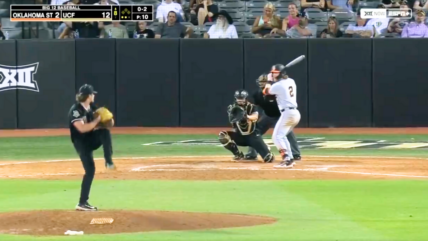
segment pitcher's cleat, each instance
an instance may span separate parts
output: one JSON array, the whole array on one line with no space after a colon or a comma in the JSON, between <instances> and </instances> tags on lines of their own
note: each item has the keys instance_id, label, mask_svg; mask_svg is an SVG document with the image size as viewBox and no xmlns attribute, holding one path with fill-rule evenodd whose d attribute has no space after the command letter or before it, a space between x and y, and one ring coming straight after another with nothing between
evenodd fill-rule
<instances>
[{"instance_id":1,"label":"pitcher's cleat","mask_svg":"<svg viewBox=\"0 0 428 241\"><path fill-rule=\"evenodd\" d=\"M78 204L76 207L76 211L98 211L98 208L90 205L90 204L86 202L85 204Z\"/></svg>"},{"instance_id":2,"label":"pitcher's cleat","mask_svg":"<svg viewBox=\"0 0 428 241\"><path fill-rule=\"evenodd\" d=\"M116 170L117 169L115 165L116 164L106 164L106 169L109 170Z\"/></svg>"}]
</instances>

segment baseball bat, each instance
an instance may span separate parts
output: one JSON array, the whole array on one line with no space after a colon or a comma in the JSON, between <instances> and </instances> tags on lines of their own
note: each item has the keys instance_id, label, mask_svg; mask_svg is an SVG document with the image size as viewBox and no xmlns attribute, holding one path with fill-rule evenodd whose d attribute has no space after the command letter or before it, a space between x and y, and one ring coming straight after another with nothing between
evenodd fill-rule
<instances>
[{"instance_id":1,"label":"baseball bat","mask_svg":"<svg viewBox=\"0 0 428 241\"><path fill-rule=\"evenodd\" d=\"M288 68L297 64L305 59L305 55L302 55L298 57L293 60L286 65L285 67Z\"/></svg>"}]
</instances>

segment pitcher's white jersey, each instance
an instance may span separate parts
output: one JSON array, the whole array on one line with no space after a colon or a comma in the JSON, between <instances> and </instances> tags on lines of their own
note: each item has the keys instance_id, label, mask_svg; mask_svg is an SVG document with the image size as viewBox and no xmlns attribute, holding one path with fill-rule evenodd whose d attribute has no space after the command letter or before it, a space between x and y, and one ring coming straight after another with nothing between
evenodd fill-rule
<instances>
[{"instance_id":1,"label":"pitcher's white jersey","mask_svg":"<svg viewBox=\"0 0 428 241\"><path fill-rule=\"evenodd\" d=\"M288 79L282 79L272 85L269 90L269 94L277 96L276 97L276 98L278 105L280 111L285 108L296 108L298 107L296 99L297 93L297 88L294 80L290 78L286 78Z\"/></svg>"}]
</instances>

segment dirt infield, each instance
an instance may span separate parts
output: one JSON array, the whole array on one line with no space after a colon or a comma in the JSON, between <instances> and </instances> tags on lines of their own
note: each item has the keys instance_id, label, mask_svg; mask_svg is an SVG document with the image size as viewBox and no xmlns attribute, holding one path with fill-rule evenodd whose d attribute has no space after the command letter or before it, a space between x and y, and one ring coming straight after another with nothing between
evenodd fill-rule
<instances>
[{"instance_id":1,"label":"dirt infield","mask_svg":"<svg viewBox=\"0 0 428 241\"><path fill-rule=\"evenodd\" d=\"M295 128L295 134L428 134L428 128ZM160 134L164 135L171 134L212 134L217 135L221 130L228 129L231 127L217 128L166 128L136 127L116 127L112 129L112 134ZM26 129L24 130L0 130L0 137L19 137L42 136L60 136L69 135L69 129ZM272 134L272 129L267 133Z\"/></svg>"},{"instance_id":2,"label":"dirt infield","mask_svg":"<svg viewBox=\"0 0 428 241\"><path fill-rule=\"evenodd\" d=\"M118 171L107 172L104 167L104 160L96 160L97 171L96 179L143 180L153 179L162 180L262 180L327 179L331 180L352 179L358 180L373 179L428 179L428 160L424 159L410 158L343 157L307 157L297 163L293 169L282 169L274 168L274 164L267 164L260 161L244 162L233 162L230 157L219 156L217 157L171 157L115 159ZM61 180L81 180L83 173L83 169L79 160L63 161L31 162L0 162L0 179L38 179Z\"/></svg>"},{"instance_id":3,"label":"dirt infield","mask_svg":"<svg viewBox=\"0 0 428 241\"><path fill-rule=\"evenodd\" d=\"M56 235L63 235L67 230L76 231L82 231L86 234L104 234L129 233L153 231L192 230L211 229L241 227L269 224L276 222L274 218L256 216L229 214L207 213L171 212L161 211L122 211L108 210L110 211L88 212L64 211L40 211L5 213L0 213L0 234L37 235L35 236ZM113 223L109 224L90 224L93 218L113 218Z\"/></svg>"}]
</instances>

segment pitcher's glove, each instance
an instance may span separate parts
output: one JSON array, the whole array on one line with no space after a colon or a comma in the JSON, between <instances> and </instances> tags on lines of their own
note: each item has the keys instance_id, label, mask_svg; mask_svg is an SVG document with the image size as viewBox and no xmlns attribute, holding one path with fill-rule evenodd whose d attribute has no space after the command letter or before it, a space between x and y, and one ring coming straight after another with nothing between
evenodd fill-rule
<instances>
[{"instance_id":1,"label":"pitcher's glove","mask_svg":"<svg viewBox=\"0 0 428 241\"><path fill-rule=\"evenodd\" d=\"M97 127L106 128L112 127L114 124L113 115L107 108L103 107L96 109L95 113L94 114L94 118L98 118L99 115L102 118L97 126Z\"/></svg>"},{"instance_id":2,"label":"pitcher's glove","mask_svg":"<svg viewBox=\"0 0 428 241\"><path fill-rule=\"evenodd\" d=\"M246 113L244 109L241 107L239 106L235 106L231 108L229 112L229 122L232 123L238 122L244 119L246 119Z\"/></svg>"}]
</instances>

